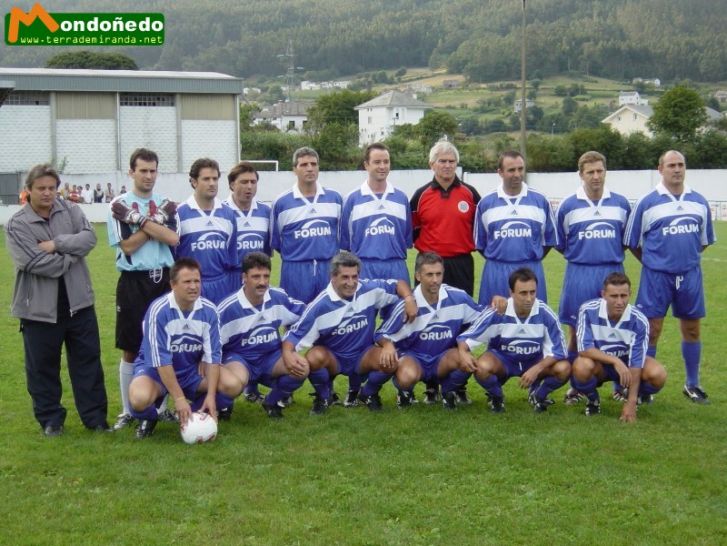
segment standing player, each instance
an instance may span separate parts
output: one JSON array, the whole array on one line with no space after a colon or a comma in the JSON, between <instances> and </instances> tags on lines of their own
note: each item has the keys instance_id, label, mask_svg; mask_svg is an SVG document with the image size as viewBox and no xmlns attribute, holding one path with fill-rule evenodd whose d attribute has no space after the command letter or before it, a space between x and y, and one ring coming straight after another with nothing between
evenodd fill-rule
<instances>
[{"instance_id":1,"label":"standing player","mask_svg":"<svg viewBox=\"0 0 727 546\"><path fill-rule=\"evenodd\" d=\"M255 198L258 186L259 174L251 163L243 161L232 168L228 174L228 181L230 192L228 199L222 203L230 208L235 212L237 219L237 257L236 268L230 271L232 286L239 288L242 277L242 265L244 257L251 252L257 251L262 252L269 256L273 253L270 248L270 217L271 209L268 205L258 202ZM255 381L249 381L245 387L245 397L248 401L255 402L261 401L262 397Z\"/></svg>"},{"instance_id":2,"label":"standing player","mask_svg":"<svg viewBox=\"0 0 727 546\"><path fill-rule=\"evenodd\" d=\"M293 297L309 304L327 284L329 263L339 247L339 222L343 198L336 192L318 185L319 167L319 155L311 148L304 147L296 150L293 155L293 169L297 177L297 182L292 189L279 196L272 206L271 247L281 253L282 262L280 286Z\"/></svg>"},{"instance_id":3,"label":"standing player","mask_svg":"<svg viewBox=\"0 0 727 546\"><path fill-rule=\"evenodd\" d=\"M459 288L473 296L474 286L474 261L471 253L475 248L472 234L476 208L480 198L476 188L461 181L456 173L459 156L457 148L448 141L439 141L429 151L429 165L433 173L433 180L416 190L410 202L412 216L414 245L419 252L433 252L443 257L445 270L443 282L448 285Z\"/></svg>"},{"instance_id":4,"label":"standing player","mask_svg":"<svg viewBox=\"0 0 727 546\"><path fill-rule=\"evenodd\" d=\"M381 352L381 348L372 346L377 312L384 306L396 303L399 297L404 299L407 319L413 320L417 312L416 302L409 286L405 281L363 279L359 280L360 260L350 252L340 251L331 261L330 283L308 307L299 321L286 334L282 343L283 357L286 367L291 370L309 367L311 371L309 377L316 391L312 413L319 414L326 412L331 394L330 380L338 374L350 376L368 374L368 380L357 397L372 410L382 409L378 392L396 369L395 355ZM350 390L345 405L350 406L355 405L357 392ZM295 351L310 348L304 358Z\"/></svg>"},{"instance_id":5,"label":"standing player","mask_svg":"<svg viewBox=\"0 0 727 546\"><path fill-rule=\"evenodd\" d=\"M361 277L371 279L397 279L409 282L409 275L406 264L407 250L412 244L412 227L408 198L402 191L389 184L387 180L390 170L390 158L388 149L383 143L373 143L365 149L364 166L368 173L367 179L360 188L348 194L343 205L341 228L341 249L350 251L359 257L362 263Z\"/></svg>"},{"instance_id":6,"label":"standing player","mask_svg":"<svg viewBox=\"0 0 727 546\"><path fill-rule=\"evenodd\" d=\"M255 197L258 188L259 174L251 163L243 161L231 169L227 176L230 194L223 204L233 210L237 220L236 224L237 234L237 253L236 268L230 271L232 285L239 288L242 277L241 265L245 256L251 252L262 252L270 256L271 252L270 245L270 207L263 203L258 202Z\"/></svg>"},{"instance_id":7,"label":"standing player","mask_svg":"<svg viewBox=\"0 0 727 546\"><path fill-rule=\"evenodd\" d=\"M243 260L243 284L241 289L224 300L219 306L221 338L223 347L223 363L234 383L227 391L240 393L250 380L261 383L273 389L261 404L271 418L282 418L282 410L280 403L301 386L308 374L308 368L299 361L289 362L294 367L288 368L282 358L279 329L297 322L305 309L305 304L288 296L282 289L270 288L271 261L269 256L260 252L250 252ZM229 419L227 408L221 408L220 418Z\"/></svg>"},{"instance_id":8,"label":"standing player","mask_svg":"<svg viewBox=\"0 0 727 546\"><path fill-rule=\"evenodd\" d=\"M537 298L537 275L525 267L513 272L509 277L511 295L504 315L498 315L490 308L465 332L457 338L463 370L467 372L473 372L478 383L485 389L491 410L496 413L504 412L504 398L502 387L510 377L520 376L520 387L529 389L529 401L537 413L545 412L552 401L547 396L566 382L570 375L570 365L566 358L565 343L557 316L545 303ZM484 343L488 344L487 351L475 361L470 350Z\"/></svg>"},{"instance_id":9,"label":"standing player","mask_svg":"<svg viewBox=\"0 0 727 546\"><path fill-rule=\"evenodd\" d=\"M576 192L563 200L558 209L556 219L558 234L557 250L568 260L560 299L559 320L568 327L568 359L572 364L578 354L576 347L576 324L579 308L586 301L599 296L604 278L611 272L623 272L624 249L623 244L623 235L631 208L627 199L622 195L610 192L605 184L606 174L606 158L598 152L588 151L579 158L578 167L582 185ZM566 403L576 403L580 397L575 390L569 390L566 396ZM621 399L622 393L617 389L614 394Z\"/></svg>"},{"instance_id":10,"label":"standing player","mask_svg":"<svg viewBox=\"0 0 727 546\"><path fill-rule=\"evenodd\" d=\"M537 298L547 303L547 293L542 259L557 242L557 237L554 220L549 201L543 194L529 188L525 181L525 160L518 151L506 151L501 154L498 161L498 173L502 180L501 185L494 191L484 196L477 206L475 237L476 248L485 256L486 262L480 283L479 304L488 304L494 295L504 295L508 293L507 280L512 272L520 268L530 268L537 276Z\"/></svg>"},{"instance_id":11,"label":"standing player","mask_svg":"<svg viewBox=\"0 0 727 546\"><path fill-rule=\"evenodd\" d=\"M648 356L655 357L658 340L662 330L664 317L670 304L674 316L679 319L682 338L682 355L685 363L686 377L683 394L694 403L707 403L708 397L700 384L700 364L701 356L700 319L706 316L700 258L701 251L716 241L709 206L705 198L684 183L686 171L685 157L679 151L671 150L660 156L658 168L663 180L649 193L637 202L627 225L624 242L643 265L636 305L648 318L650 326Z\"/></svg>"},{"instance_id":12,"label":"standing player","mask_svg":"<svg viewBox=\"0 0 727 546\"><path fill-rule=\"evenodd\" d=\"M419 188L412 197L410 204L412 214L414 247L420 252L434 252L443 258L445 268L443 282L448 285L463 290L472 297L474 290L474 261L471 253L475 248L473 236L473 228L475 220L475 211L481 196L474 187L461 181L456 173L459 156L457 148L448 141L439 141L429 151L429 165L433 173L432 181ZM425 391L425 404L436 404L438 397L438 386L436 382L429 382ZM457 392L458 402L470 403L464 387Z\"/></svg>"},{"instance_id":13,"label":"standing player","mask_svg":"<svg viewBox=\"0 0 727 546\"><path fill-rule=\"evenodd\" d=\"M239 287L239 280L233 281L231 272L237 270L237 217L230 207L224 206L217 198L220 171L217 161L206 158L195 160L190 169L190 183L194 192L178 209L177 214L179 225L180 242L176 252L177 257L192 257L200 263L203 283L202 289L204 297L217 304Z\"/></svg>"},{"instance_id":14,"label":"standing player","mask_svg":"<svg viewBox=\"0 0 727 546\"><path fill-rule=\"evenodd\" d=\"M588 399L584 414L591 416L600 413L600 400L597 387L607 380L616 381L629 390L620 418L623 422L632 422L636 420L637 401L651 401L653 395L662 388L666 380L666 372L663 366L653 358L646 355L649 332L648 321L644 315L629 304L630 292L630 281L625 274L616 272L607 276L602 285L602 297L583 303L578 316L578 344L579 356L573 364L571 384Z\"/></svg>"},{"instance_id":15,"label":"standing player","mask_svg":"<svg viewBox=\"0 0 727 546\"><path fill-rule=\"evenodd\" d=\"M135 363L135 373L129 391L132 414L141 421L135 435L140 440L152 435L157 423L157 411L155 407L168 392L173 397L180 424L184 428L193 411L205 411L216 419L218 401L221 406L227 405L231 399L218 392L218 383L231 384L231 380L224 377L228 372L220 370L221 354L217 308L208 300L201 297L201 275L199 265L194 259L180 258L170 270L171 293L160 297L151 304L144 319L144 335L142 347Z\"/></svg>"},{"instance_id":16,"label":"standing player","mask_svg":"<svg viewBox=\"0 0 727 546\"><path fill-rule=\"evenodd\" d=\"M436 254L424 252L416 256L415 275L418 285L413 293L419 310L414 321L406 323L405 302L397 304L391 316L375 335L376 344L382 347L382 353L390 355L397 360L396 381L399 392L396 402L400 408L410 406L414 398L413 389L418 381L441 383L444 408L456 409L456 398L454 387L464 385L470 375L460 370L459 354L456 348L456 339L465 325L473 322L479 317L481 309L466 292L443 284L444 266L442 258Z\"/></svg>"},{"instance_id":17,"label":"standing player","mask_svg":"<svg viewBox=\"0 0 727 546\"><path fill-rule=\"evenodd\" d=\"M123 352L119 368L119 380L122 404L122 411L113 427L118 430L132 422L128 394L129 386L133 378L135 360L142 342L142 324L146 310L152 301L169 291L169 267L173 264L172 249L179 242L175 217L176 204L155 193L154 188L158 172L158 157L156 152L141 147L131 154L129 174L132 184L130 191L122 193L111 201L107 223L109 243L116 251L116 266L120 273L116 290L116 347Z\"/></svg>"}]
</instances>

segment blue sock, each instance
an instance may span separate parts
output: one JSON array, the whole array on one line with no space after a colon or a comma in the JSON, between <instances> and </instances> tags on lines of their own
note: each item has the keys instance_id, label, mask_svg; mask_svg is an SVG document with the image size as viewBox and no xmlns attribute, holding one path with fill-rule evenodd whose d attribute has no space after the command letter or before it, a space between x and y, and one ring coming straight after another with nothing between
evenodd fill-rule
<instances>
[{"instance_id":1,"label":"blue sock","mask_svg":"<svg viewBox=\"0 0 727 546\"><path fill-rule=\"evenodd\" d=\"M661 388L658 388L645 381L641 381L639 387L639 395L650 395L655 394L661 390Z\"/></svg>"},{"instance_id":2,"label":"blue sock","mask_svg":"<svg viewBox=\"0 0 727 546\"><path fill-rule=\"evenodd\" d=\"M308 378L310 382L319 396L326 400L330 399L330 374L326 368L322 368L322 369L310 372Z\"/></svg>"},{"instance_id":3,"label":"blue sock","mask_svg":"<svg viewBox=\"0 0 727 546\"><path fill-rule=\"evenodd\" d=\"M598 402L600 398L597 391L597 381L596 377L593 377L587 381L582 382L577 380L572 375L571 380L571 385L578 391L586 395L590 402Z\"/></svg>"},{"instance_id":4,"label":"blue sock","mask_svg":"<svg viewBox=\"0 0 727 546\"><path fill-rule=\"evenodd\" d=\"M477 382L492 396L499 397L503 397L502 387L497 376L493 374L488 377L484 380L480 380L475 376Z\"/></svg>"},{"instance_id":5,"label":"blue sock","mask_svg":"<svg viewBox=\"0 0 727 546\"><path fill-rule=\"evenodd\" d=\"M153 404L143 410L139 411L134 410L133 407L130 407L130 415L138 420L158 420L158 413L155 405Z\"/></svg>"},{"instance_id":6,"label":"blue sock","mask_svg":"<svg viewBox=\"0 0 727 546\"><path fill-rule=\"evenodd\" d=\"M547 398L548 394L557 389L561 387L565 382L560 380L556 377L552 376L546 376L532 391L535 397L539 400L543 400Z\"/></svg>"},{"instance_id":7,"label":"blue sock","mask_svg":"<svg viewBox=\"0 0 727 546\"><path fill-rule=\"evenodd\" d=\"M369 373L368 379L361 390L361 394L365 396L370 396L379 392L382 387L393 375L377 371L373 371Z\"/></svg>"},{"instance_id":8,"label":"blue sock","mask_svg":"<svg viewBox=\"0 0 727 546\"><path fill-rule=\"evenodd\" d=\"M271 391L265 398L265 403L270 406L276 405L280 401L288 397L304 383L305 379L296 378L286 374L277 378Z\"/></svg>"},{"instance_id":9,"label":"blue sock","mask_svg":"<svg viewBox=\"0 0 727 546\"><path fill-rule=\"evenodd\" d=\"M216 406L218 413L221 409L230 408L233 406L234 402L232 398L226 395L221 393L217 391L215 397Z\"/></svg>"},{"instance_id":10,"label":"blue sock","mask_svg":"<svg viewBox=\"0 0 727 546\"><path fill-rule=\"evenodd\" d=\"M578 351L568 351L567 357L568 361L572 364L578 356Z\"/></svg>"},{"instance_id":11,"label":"blue sock","mask_svg":"<svg viewBox=\"0 0 727 546\"><path fill-rule=\"evenodd\" d=\"M444 377L440 379L442 394L448 392L455 391L467 384L467 382L471 374L458 370L454 370Z\"/></svg>"},{"instance_id":12,"label":"blue sock","mask_svg":"<svg viewBox=\"0 0 727 546\"><path fill-rule=\"evenodd\" d=\"M349 391L360 391L362 382L362 379L360 374L355 373L349 376Z\"/></svg>"},{"instance_id":13,"label":"blue sock","mask_svg":"<svg viewBox=\"0 0 727 546\"><path fill-rule=\"evenodd\" d=\"M683 341L681 346L682 350L682 355L685 363L686 373L686 385L689 387L699 386L700 382L699 377L702 341L690 342Z\"/></svg>"},{"instance_id":14,"label":"blue sock","mask_svg":"<svg viewBox=\"0 0 727 546\"><path fill-rule=\"evenodd\" d=\"M657 348L657 346L648 345L646 355L652 358L656 358Z\"/></svg>"}]
</instances>

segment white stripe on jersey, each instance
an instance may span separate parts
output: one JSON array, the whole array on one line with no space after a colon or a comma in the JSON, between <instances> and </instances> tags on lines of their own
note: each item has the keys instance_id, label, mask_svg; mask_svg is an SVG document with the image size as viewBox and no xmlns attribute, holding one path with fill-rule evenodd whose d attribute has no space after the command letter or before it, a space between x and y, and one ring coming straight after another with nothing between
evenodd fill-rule
<instances>
[{"instance_id":1,"label":"white stripe on jersey","mask_svg":"<svg viewBox=\"0 0 727 546\"><path fill-rule=\"evenodd\" d=\"M544 225L546 221L546 216L545 212L542 208L525 204L517 204L517 216L512 215L513 205L508 203L487 209L481 217L481 221L486 228L490 223L505 220L529 219Z\"/></svg>"},{"instance_id":2,"label":"white stripe on jersey","mask_svg":"<svg viewBox=\"0 0 727 546\"><path fill-rule=\"evenodd\" d=\"M285 226L298 222L309 220L328 218L332 218L339 219L341 207L338 203L317 202L314 204L309 203L305 203L282 211L278 214L277 221L281 233ZM311 208L315 208L315 213L310 213Z\"/></svg>"},{"instance_id":3,"label":"white stripe on jersey","mask_svg":"<svg viewBox=\"0 0 727 546\"><path fill-rule=\"evenodd\" d=\"M348 221L350 226L354 221L373 216L384 215L393 216L406 222L408 210L403 204L387 200L381 200L374 200L359 204L353 205ZM381 208L382 204L384 208Z\"/></svg>"},{"instance_id":4,"label":"white stripe on jersey","mask_svg":"<svg viewBox=\"0 0 727 546\"><path fill-rule=\"evenodd\" d=\"M626 218L626 210L621 207L615 206L602 206L597 209L594 207L586 207L575 209L567 213L564 217L564 226L566 231L569 226L578 223L596 220L615 220L625 224ZM596 212L600 213L597 216Z\"/></svg>"},{"instance_id":5,"label":"white stripe on jersey","mask_svg":"<svg viewBox=\"0 0 727 546\"><path fill-rule=\"evenodd\" d=\"M212 215L209 216L205 215L180 220L180 233L187 234L203 233L212 231L212 229L223 231L229 235L232 233L233 229L232 223L227 219ZM213 226L208 225L211 222Z\"/></svg>"}]
</instances>

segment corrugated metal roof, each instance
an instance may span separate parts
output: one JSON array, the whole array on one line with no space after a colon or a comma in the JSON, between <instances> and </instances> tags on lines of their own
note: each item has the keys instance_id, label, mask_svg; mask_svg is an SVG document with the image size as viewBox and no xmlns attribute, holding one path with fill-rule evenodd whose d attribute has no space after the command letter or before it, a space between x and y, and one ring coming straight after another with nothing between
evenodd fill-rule
<instances>
[{"instance_id":1,"label":"corrugated metal roof","mask_svg":"<svg viewBox=\"0 0 727 546\"><path fill-rule=\"evenodd\" d=\"M0 79L11 79L15 81L15 89L19 91L59 91L124 92L187 93L203 93L242 94L243 80L226 74L209 72L136 71L124 70L51 69L29 68L0 68Z\"/></svg>"}]
</instances>

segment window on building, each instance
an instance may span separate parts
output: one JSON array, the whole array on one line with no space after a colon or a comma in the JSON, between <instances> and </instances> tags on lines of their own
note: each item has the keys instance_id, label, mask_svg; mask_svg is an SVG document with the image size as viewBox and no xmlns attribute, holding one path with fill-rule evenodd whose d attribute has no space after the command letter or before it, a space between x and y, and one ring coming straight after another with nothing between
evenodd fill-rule
<instances>
[{"instance_id":1,"label":"window on building","mask_svg":"<svg viewBox=\"0 0 727 546\"><path fill-rule=\"evenodd\" d=\"M293 120L289 120L287 126L288 130L292 130L295 129L295 121Z\"/></svg>"},{"instance_id":2,"label":"window on building","mask_svg":"<svg viewBox=\"0 0 727 546\"><path fill-rule=\"evenodd\" d=\"M633 120L636 121L637 119L637 115L635 114L633 114Z\"/></svg>"},{"instance_id":3,"label":"window on building","mask_svg":"<svg viewBox=\"0 0 727 546\"><path fill-rule=\"evenodd\" d=\"M120 93L120 106L129 106L152 107L175 106L175 96L171 94L145 93Z\"/></svg>"},{"instance_id":4,"label":"window on building","mask_svg":"<svg viewBox=\"0 0 727 546\"><path fill-rule=\"evenodd\" d=\"M369 125L372 124L372 116L368 116L367 120L368 120L367 122Z\"/></svg>"},{"instance_id":5,"label":"window on building","mask_svg":"<svg viewBox=\"0 0 727 546\"><path fill-rule=\"evenodd\" d=\"M6 105L49 105L50 101L50 94L47 92L25 91L14 91L9 94L4 103Z\"/></svg>"}]
</instances>

